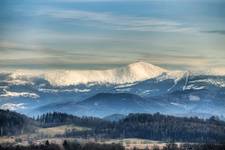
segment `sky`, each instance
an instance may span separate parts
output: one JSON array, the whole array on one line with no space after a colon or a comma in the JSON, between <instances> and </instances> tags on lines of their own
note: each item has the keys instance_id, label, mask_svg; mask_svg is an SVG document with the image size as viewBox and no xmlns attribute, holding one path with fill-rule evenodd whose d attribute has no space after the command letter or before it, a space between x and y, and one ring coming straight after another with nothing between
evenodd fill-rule
<instances>
[{"instance_id":1,"label":"sky","mask_svg":"<svg viewBox=\"0 0 225 150\"><path fill-rule=\"evenodd\" d=\"M216 68L225 67L225 0L37 0L0 0L0 69L87 69L101 69L124 65L141 60L163 67L170 69L183 69Z\"/></svg>"}]
</instances>

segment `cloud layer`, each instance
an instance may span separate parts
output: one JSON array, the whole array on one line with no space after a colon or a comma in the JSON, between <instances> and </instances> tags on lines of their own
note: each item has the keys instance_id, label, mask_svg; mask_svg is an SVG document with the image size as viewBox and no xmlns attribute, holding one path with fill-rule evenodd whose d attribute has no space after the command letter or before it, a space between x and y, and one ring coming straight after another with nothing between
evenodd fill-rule
<instances>
[{"instance_id":1,"label":"cloud layer","mask_svg":"<svg viewBox=\"0 0 225 150\"><path fill-rule=\"evenodd\" d=\"M60 19L60 21L65 22L75 23L78 21L83 21L84 25L91 26L102 26L102 27L114 30L138 31L167 32L190 32L195 30L189 27L186 27L180 23L174 21L149 17L143 17L119 15L114 15L110 13L104 12L97 12L78 10L69 10L57 9L47 8L46 10L42 10L37 12L36 11L37 15L41 15L54 18L56 19Z\"/></svg>"},{"instance_id":2,"label":"cloud layer","mask_svg":"<svg viewBox=\"0 0 225 150\"><path fill-rule=\"evenodd\" d=\"M45 1L25 0L15 3L2 3L0 0L0 6L5 9L0 9L0 68L18 68L71 69L91 67L96 68L107 68L130 63L140 59L148 62L166 67L168 66L177 69L186 69L190 67L223 67L225 63L224 43L225 39L223 28L225 24L224 17L224 9L225 3L222 1L180 1L176 0L172 1L140 1L134 0L130 1L124 0L113 1L109 0L69 0Z\"/></svg>"}]
</instances>

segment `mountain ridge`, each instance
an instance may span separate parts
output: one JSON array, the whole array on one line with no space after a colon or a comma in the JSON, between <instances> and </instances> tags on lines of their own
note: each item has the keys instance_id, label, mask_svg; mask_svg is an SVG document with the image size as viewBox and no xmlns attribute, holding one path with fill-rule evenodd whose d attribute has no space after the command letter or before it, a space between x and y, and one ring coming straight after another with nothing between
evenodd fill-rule
<instances>
[{"instance_id":1,"label":"mountain ridge","mask_svg":"<svg viewBox=\"0 0 225 150\"><path fill-rule=\"evenodd\" d=\"M46 71L36 70L19 70L8 72L9 73L4 72L0 73L0 75L3 75L7 77L5 82L9 84L21 85L30 84L34 82L39 79L43 79L53 86L67 86L83 84L126 84L138 82L154 78L158 78L160 80L173 79L175 83L188 74L192 75L204 75L219 76L225 76L225 70L213 68L205 70L193 71L169 70L147 63L143 61L137 61L139 62L132 63L122 67L115 68L103 70L50 70Z\"/></svg>"},{"instance_id":2,"label":"mountain ridge","mask_svg":"<svg viewBox=\"0 0 225 150\"><path fill-rule=\"evenodd\" d=\"M56 86L66 86L82 84L96 83L101 84L119 84L132 83L149 79L157 77L164 73L168 74L168 76L174 78L175 74L165 69L142 61L139 61L125 66L111 69L103 70L57 70L43 71L37 70L39 71L33 70L16 70L15 72L11 72L8 76L10 80L8 82L19 84L27 84L33 81L35 77L36 78L42 78L48 81L51 85Z\"/></svg>"}]
</instances>

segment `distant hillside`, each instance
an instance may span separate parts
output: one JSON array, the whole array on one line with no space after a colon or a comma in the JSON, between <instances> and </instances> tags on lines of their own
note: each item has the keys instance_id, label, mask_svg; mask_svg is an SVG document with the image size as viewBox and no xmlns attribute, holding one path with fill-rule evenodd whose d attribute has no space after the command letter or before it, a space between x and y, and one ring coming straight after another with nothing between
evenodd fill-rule
<instances>
[{"instance_id":1,"label":"distant hillside","mask_svg":"<svg viewBox=\"0 0 225 150\"><path fill-rule=\"evenodd\" d=\"M84 114L88 116L95 115L101 117L114 114L117 113L127 115L125 114L141 112L143 113L146 112L156 112L156 108L162 108L154 102L150 100L147 100L135 94L127 93L99 93L85 100L78 103L74 107L78 115L79 114Z\"/></svg>"},{"instance_id":2,"label":"distant hillside","mask_svg":"<svg viewBox=\"0 0 225 150\"><path fill-rule=\"evenodd\" d=\"M82 127L89 127L90 130L66 130L64 134L57 135L60 137L68 137L91 138L139 138L160 141L192 142L209 143L217 143L224 142L225 136L225 122L220 120L216 117L212 117L206 120L195 117L190 118L184 117L178 117L163 115L158 113L154 114L130 114L124 118L116 122L112 122L104 120L99 118L91 117L79 117L71 115L64 113L57 112L51 113L47 113L40 116L35 120L32 119L18 113L12 112L10 111L0 110L0 126L1 136L6 135L15 135L34 132L36 128L54 127L64 125L76 125ZM113 116L109 117L113 119Z\"/></svg>"},{"instance_id":3,"label":"distant hillside","mask_svg":"<svg viewBox=\"0 0 225 150\"><path fill-rule=\"evenodd\" d=\"M120 120L125 118L126 116L122 114L111 114L113 115L106 116L102 119L113 122L115 121L116 122Z\"/></svg>"},{"instance_id":4,"label":"distant hillside","mask_svg":"<svg viewBox=\"0 0 225 150\"><path fill-rule=\"evenodd\" d=\"M54 113L47 113L40 116L35 120L40 123L42 127L50 127L64 125L72 124L80 126L89 127L95 127L107 121L105 121L99 118L93 117L79 117L72 115L64 113L56 112L52 112Z\"/></svg>"},{"instance_id":5,"label":"distant hillside","mask_svg":"<svg viewBox=\"0 0 225 150\"><path fill-rule=\"evenodd\" d=\"M214 117L206 120L200 119L196 117L194 118L177 117L162 115L157 113L152 115L150 114L131 114L126 117L118 122L114 122L110 124L102 124L96 127L93 133L88 133L94 136L105 138L138 138L154 140L165 141L193 142L213 143L224 142L225 136L225 122L221 121ZM76 136L76 133L70 132L65 136ZM87 133L83 134L86 136Z\"/></svg>"},{"instance_id":6,"label":"distant hillside","mask_svg":"<svg viewBox=\"0 0 225 150\"><path fill-rule=\"evenodd\" d=\"M6 110L0 110L0 136L9 135L14 135L26 133L30 132L34 132L38 125L38 123L33 120L34 119L29 118L24 115L14 112Z\"/></svg>"}]
</instances>

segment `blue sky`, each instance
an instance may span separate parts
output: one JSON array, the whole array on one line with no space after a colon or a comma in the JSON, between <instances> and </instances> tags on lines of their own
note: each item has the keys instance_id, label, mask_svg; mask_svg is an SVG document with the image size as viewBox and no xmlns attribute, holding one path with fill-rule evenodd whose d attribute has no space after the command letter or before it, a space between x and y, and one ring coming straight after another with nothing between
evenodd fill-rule
<instances>
[{"instance_id":1,"label":"blue sky","mask_svg":"<svg viewBox=\"0 0 225 150\"><path fill-rule=\"evenodd\" d=\"M0 68L14 68L19 69L23 68L48 69L66 69L107 68L122 65L141 60L164 67L174 69L190 69L216 67L225 67L225 0L37 0L0 0Z\"/></svg>"}]
</instances>

